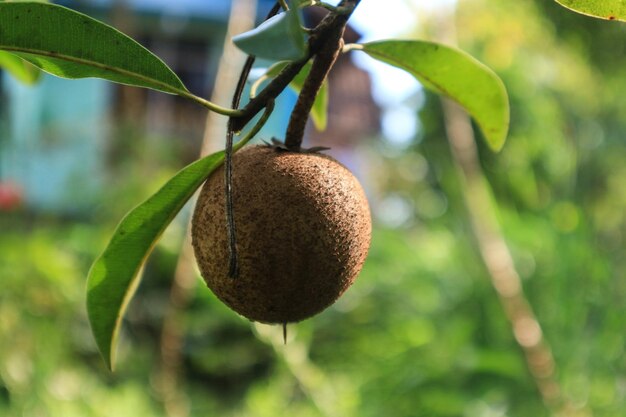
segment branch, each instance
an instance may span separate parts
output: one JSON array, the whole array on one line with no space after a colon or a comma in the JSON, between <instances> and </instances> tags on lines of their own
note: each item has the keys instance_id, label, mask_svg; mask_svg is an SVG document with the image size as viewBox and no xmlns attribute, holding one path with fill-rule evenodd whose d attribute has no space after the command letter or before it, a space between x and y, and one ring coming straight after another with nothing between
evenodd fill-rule
<instances>
[{"instance_id":1,"label":"branch","mask_svg":"<svg viewBox=\"0 0 626 417\"><path fill-rule=\"evenodd\" d=\"M313 31L308 42L308 53L306 57L300 60L291 63L269 84L253 99L242 109L240 114L232 116L232 127L235 131L239 131L257 114L264 108L270 100L274 100L289 84L313 56L317 55L324 46L328 38L338 31L342 31L351 15L353 10L357 7L361 0L342 0L339 5L341 12L332 12L327 15Z\"/></svg>"},{"instance_id":2,"label":"branch","mask_svg":"<svg viewBox=\"0 0 626 417\"><path fill-rule=\"evenodd\" d=\"M310 73L306 79L291 115L285 138L285 144L288 149L293 150L299 150L301 145L308 117L317 95L323 83L335 62L339 53L343 47L343 36L344 26L337 27L335 31L329 35L320 51L314 58Z\"/></svg>"}]
</instances>

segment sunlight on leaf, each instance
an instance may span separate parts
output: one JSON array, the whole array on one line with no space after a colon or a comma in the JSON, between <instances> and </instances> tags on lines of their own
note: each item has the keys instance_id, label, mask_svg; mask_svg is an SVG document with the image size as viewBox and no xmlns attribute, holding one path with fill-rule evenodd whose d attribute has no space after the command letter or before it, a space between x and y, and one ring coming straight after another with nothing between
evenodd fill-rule
<instances>
[{"instance_id":1,"label":"sunlight on leaf","mask_svg":"<svg viewBox=\"0 0 626 417\"><path fill-rule=\"evenodd\" d=\"M499 77L490 69L463 51L447 46L431 42L410 40L406 41L390 40L369 43L355 46L355 49L361 49L374 58L405 70L413 75L426 87L459 103L475 120L492 150L497 151L501 149L506 139L509 122L509 103L505 87Z\"/></svg>"},{"instance_id":2,"label":"sunlight on leaf","mask_svg":"<svg viewBox=\"0 0 626 417\"><path fill-rule=\"evenodd\" d=\"M5 52L0 51L0 68L4 69L19 81L27 85L34 85L41 77L41 71L37 68L15 55Z\"/></svg>"},{"instance_id":3,"label":"sunlight on leaf","mask_svg":"<svg viewBox=\"0 0 626 417\"><path fill-rule=\"evenodd\" d=\"M218 152L192 163L180 171L173 177L158 191L148 199L128 213L118 226L110 242L100 257L94 262L88 276L87 293L87 307L91 328L102 356L110 369L114 367L116 342L122 318L140 280L140 269L156 242L167 226L203 182L222 162L224 158L223 152Z\"/></svg>"},{"instance_id":4,"label":"sunlight on leaf","mask_svg":"<svg viewBox=\"0 0 626 417\"><path fill-rule=\"evenodd\" d=\"M626 2L623 0L555 0L560 4L565 7L582 14L608 20L617 20L626 21Z\"/></svg>"},{"instance_id":5,"label":"sunlight on leaf","mask_svg":"<svg viewBox=\"0 0 626 417\"><path fill-rule=\"evenodd\" d=\"M96 77L119 83L148 88L175 94L186 94L187 90L178 77L161 60L138 43L115 29L90 17L58 5L42 3L13 3L1 2L0 7L0 51L13 53L49 73L63 78L77 78Z\"/></svg>"}]
</instances>

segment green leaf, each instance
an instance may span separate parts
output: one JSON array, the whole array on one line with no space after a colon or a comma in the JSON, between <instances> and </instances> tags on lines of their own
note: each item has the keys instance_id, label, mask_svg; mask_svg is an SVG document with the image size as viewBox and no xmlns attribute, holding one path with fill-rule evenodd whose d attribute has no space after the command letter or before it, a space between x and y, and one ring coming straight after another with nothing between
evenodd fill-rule
<instances>
[{"instance_id":1,"label":"green leaf","mask_svg":"<svg viewBox=\"0 0 626 417\"><path fill-rule=\"evenodd\" d=\"M556 0L557 2L565 7L582 14L608 20L617 20L626 21L626 2L622 0Z\"/></svg>"},{"instance_id":2,"label":"green leaf","mask_svg":"<svg viewBox=\"0 0 626 417\"><path fill-rule=\"evenodd\" d=\"M41 73L39 69L15 55L5 52L0 51L0 68L4 69L14 77L23 83L29 85L33 85L40 79Z\"/></svg>"},{"instance_id":3,"label":"green leaf","mask_svg":"<svg viewBox=\"0 0 626 417\"><path fill-rule=\"evenodd\" d=\"M490 69L466 53L454 48L435 43L423 41L402 41L390 40L363 44L355 47L364 51L374 58L403 69L415 76L424 86L439 94L446 96L462 105L476 121L492 150L497 151L501 149L506 139L509 122L509 103L505 87L499 77Z\"/></svg>"},{"instance_id":4,"label":"green leaf","mask_svg":"<svg viewBox=\"0 0 626 417\"><path fill-rule=\"evenodd\" d=\"M149 88L169 93L180 94L189 94L187 90L178 77L158 58L138 43L115 29L90 17L58 5L42 3L12 3L0 2L0 51L13 53L51 74L66 78L77 78L96 77L124 84Z\"/></svg>"},{"instance_id":5,"label":"green leaf","mask_svg":"<svg viewBox=\"0 0 626 417\"><path fill-rule=\"evenodd\" d=\"M224 152L218 152L190 164L175 175L157 192L144 202L128 213L118 226L110 242L102 254L93 264L88 275L87 292L87 311L93 334L99 349L109 368L113 369L115 358L115 347L122 318L140 280L140 269L163 231L196 190L215 169L220 166L224 158Z\"/></svg>"},{"instance_id":6,"label":"green leaf","mask_svg":"<svg viewBox=\"0 0 626 417\"><path fill-rule=\"evenodd\" d=\"M326 129L327 123L328 94L328 81L325 80L315 99L311 112L311 118L317 130L322 131ZM310 61L309 61L292 81L289 85L295 92L299 94L310 71L312 65ZM274 78L290 63L286 61L282 61L275 64L270 67L265 74L267 77Z\"/></svg>"},{"instance_id":7,"label":"green leaf","mask_svg":"<svg viewBox=\"0 0 626 417\"><path fill-rule=\"evenodd\" d=\"M293 61L305 58L307 54L307 44L302 26L300 12L297 8L292 7L290 10L279 14L267 20L252 30L236 36L232 39L235 45L240 49L248 54L267 59L280 61L281 60Z\"/></svg>"},{"instance_id":8,"label":"green leaf","mask_svg":"<svg viewBox=\"0 0 626 417\"><path fill-rule=\"evenodd\" d=\"M45 3L49 3L49 0L0 0L0 2L9 2L7 3L14 2L32 2Z\"/></svg>"}]
</instances>

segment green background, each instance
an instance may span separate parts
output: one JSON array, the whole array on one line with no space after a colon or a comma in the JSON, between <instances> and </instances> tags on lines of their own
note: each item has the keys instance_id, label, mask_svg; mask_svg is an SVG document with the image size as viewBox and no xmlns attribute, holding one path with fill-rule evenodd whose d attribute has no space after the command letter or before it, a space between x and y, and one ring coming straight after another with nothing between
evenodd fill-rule
<instances>
[{"instance_id":1,"label":"green background","mask_svg":"<svg viewBox=\"0 0 626 417\"><path fill-rule=\"evenodd\" d=\"M183 342L176 370L180 379L172 390L159 385L161 336L172 277L186 222L182 217L170 227L147 264L144 279L130 308L121 337L117 373L108 373L90 333L85 310L85 279L90 263L98 256L123 213L153 192L180 168L180 152L165 146L134 146L126 133L119 132L124 151L114 167L114 178L86 215L69 217L21 211L0 215L0 416L273 416L287 414L298 416L550 416L543 404L480 259L460 191L460 186L443 130L439 99L428 94L419 114L423 130L407 148L399 150L383 138L360 149L371 163L371 185L380 201L393 197L413 208L404 223L391 226L377 220L370 256L358 281L335 306L316 317L291 327L288 345L280 344L280 329L252 325L225 308L199 281L184 311L176 318ZM626 74L622 49L626 30L622 24L589 19L547 1L477 0L461 2L456 23L460 46L495 70L507 86L511 102L511 132L502 152L495 155L479 142L481 161L499 206L500 220L525 289L554 353L562 396L574 407L568 415L626 416L625 344L626 276L626 116ZM418 35L428 38L429 27Z\"/></svg>"}]
</instances>

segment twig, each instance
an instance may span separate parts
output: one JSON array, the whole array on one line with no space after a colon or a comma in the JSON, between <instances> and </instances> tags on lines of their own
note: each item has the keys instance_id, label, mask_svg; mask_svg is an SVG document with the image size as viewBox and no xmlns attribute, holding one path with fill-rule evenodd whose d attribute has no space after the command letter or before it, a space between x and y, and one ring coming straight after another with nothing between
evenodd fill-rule
<instances>
[{"instance_id":1,"label":"twig","mask_svg":"<svg viewBox=\"0 0 626 417\"><path fill-rule=\"evenodd\" d=\"M229 277L236 278L238 274L238 266L236 242L236 227L234 219L234 211L232 185L232 169L233 139L234 133L238 130L234 125L236 120L231 117L228 122L227 131L225 153L225 186L226 208L227 233L229 256ZM247 58L239 78L232 100L232 107L237 108L239 107L245 85L256 58L250 54ZM276 15L280 10L280 2L277 2L268 14L265 21ZM273 109L274 98L265 103L266 110L271 103Z\"/></svg>"},{"instance_id":2,"label":"twig","mask_svg":"<svg viewBox=\"0 0 626 417\"><path fill-rule=\"evenodd\" d=\"M243 116L233 116L229 118L226 147L225 176L227 231L229 255L229 277L236 278L238 274L238 257L236 243L236 226L234 218L234 213L232 193L232 140L234 132L242 129L249 120L263 108L268 106L299 72L311 56L315 56L313 67L306 81L291 119L287 133L288 147L299 148L309 112L320 87L343 45L341 38L350 14L338 14L330 13L315 29L309 40L309 56L305 59L290 64L263 90L242 110ZM242 72L233 100L232 108L238 108L244 85L254 61L254 57L250 55ZM354 9L361 0L342 0L341 5L346 4ZM268 19L280 11L279 1L270 12ZM290 136L290 130L294 131Z\"/></svg>"},{"instance_id":3,"label":"twig","mask_svg":"<svg viewBox=\"0 0 626 417\"><path fill-rule=\"evenodd\" d=\"M283 10L288 11L289 9L289 7L286 1L287 0L278 0L278 2Z\"/></svg>"},{"instance_id":4,"label":"twig","mask_svg":"<svg viewBox=\"0 0 626 417\"><path fill-rule=\"evenodd\" d=\"M253 99L241 110L241 114L232 117L233 123L232 127L237 131L241 130L249 121L265 107L268 101L274 99L282 92L301 70L311 57L317 54L324 45L326 39L334 33L337 29L345 26L352 12L359 4L361 0L342 0L337 7L346 7L349 13L331 13L323 19L320 23L314 30L308 41L308 53L306 57L300 60L291 63L275 78Z\"/></svg>"},{"instance_id":5,"label":"twig","mask_svg":"<svg viewBox=\"0 0 626 417\"><path fill-rule=\"evenodd\" d=\"M226 207L227 237L229 244L229 276L235 278L238 274L238 266L236 244L236 227L233 214L232 171L233 139L235 132L233 125L233 120L231 117L228 122L225 151L225 187ZM233 108L238 108L246 82L255 60L255 56L249 56L246 61L233 96L233 100L232 104Z\"/></svg>"},{"instance_id":6,"label":"twig","mask_svg":"<svg viewBox=\"0 0 626 417\"><path fill-rule=\"evenodd\" d=\"M286 132L285 143L286 147L291 150L296 150L300 149L307 121L316 97L323 83L336 60L339 53L343 47L343 42L342 38L345 26L337 26L334 31L329 33L322 47L314 59L309 74L306 79L291 115L289 124Z\"/></svg>"}]
</instances>

